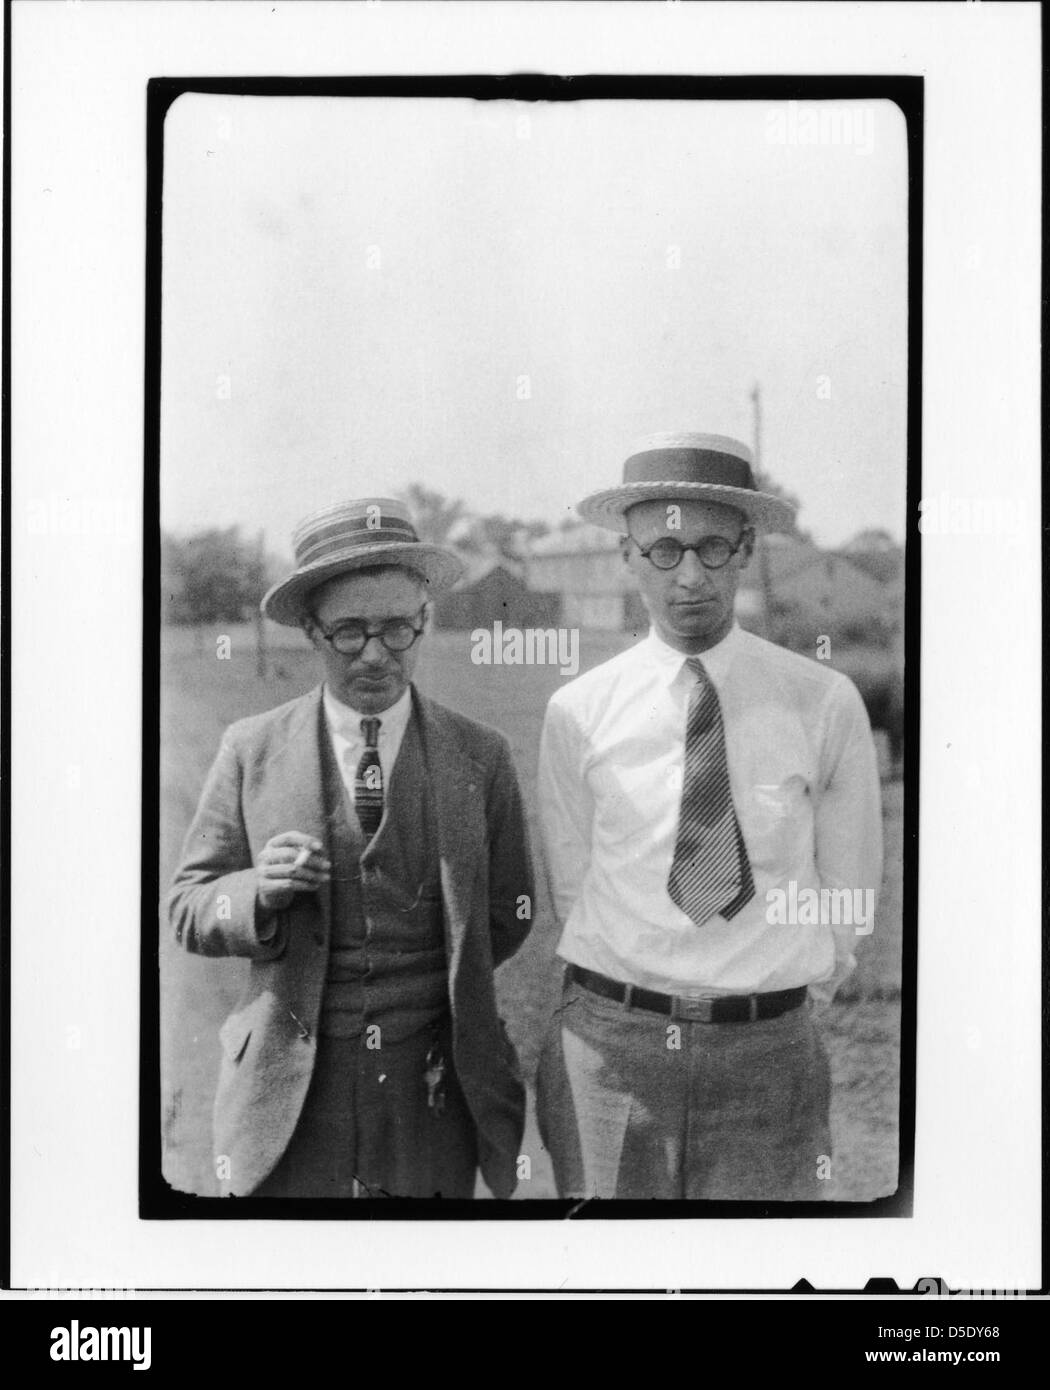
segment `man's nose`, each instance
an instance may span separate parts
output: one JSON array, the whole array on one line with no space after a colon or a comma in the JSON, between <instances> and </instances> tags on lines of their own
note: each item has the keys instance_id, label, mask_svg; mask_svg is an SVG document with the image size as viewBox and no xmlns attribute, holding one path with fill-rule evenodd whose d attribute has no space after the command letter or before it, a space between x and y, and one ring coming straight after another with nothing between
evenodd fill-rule
<instances>
[{"instance_id":1,"label":"man's nose","mask_svg":"<svg viewBox=\"0 0 1050 1390\"><path fill-rule=\"evenodd\" d=\"M692 589L704 587L708 582L708 573L694 550L685 550L677 568L677 577L679 585Z\"/></svg>"},{"instance_id":2,"label":"man's nose","mask_svg":"<svg viewBox=\"0 0 1050 1390\"><path fill-rule=\"evenodd\" d=\"M385 664L387 656L387 650L378 636L374 635L368 638L360 654L360 659L370 665L376 665Z\"/></svg>"}]
</instances>

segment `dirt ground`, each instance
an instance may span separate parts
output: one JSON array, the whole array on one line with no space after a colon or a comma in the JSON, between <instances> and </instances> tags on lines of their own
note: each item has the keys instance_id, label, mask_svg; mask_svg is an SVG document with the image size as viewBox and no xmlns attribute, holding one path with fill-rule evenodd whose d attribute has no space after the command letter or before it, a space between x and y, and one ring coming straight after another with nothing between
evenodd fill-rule
<instances>
[{"instance_id":1,"label":"dirt ground","mask_svg":"<svg viewBox=\"0 0 1050 1390\"><path fill-rule=\"evenodd\" d=\"M897 1184L901 937L902 791L899 780L883 783L886 869L874 933L858 940L858 969L821 1023L834 1079L832 1118L834 1145L829 1197L864 1202L894 1192ZM211 632L165 630L161 698L161 814L159 864L162 893L168 885L207 770L225 726L239 717L275 706L313 687L320 675L309 648L290 632L287 646L270 649L268 677L257 676L251 628L228 628ZM217 1191L211 1160L210 1113L219 1064L218 1029L236 1001L247 963L193 958L179 950L161 925L161 1095L165 1178L177 1190L211 1196ZM535 771L545 702L562 680L556 668L482 666L471 664L469 632L439 632L429 635L416 678L422 690L450 706L500 729L511 742L535 840ZM531 1085L543 1030L553 1010L559 986L555 923L541 888L532 931L522 950L497 973L500 1007ZM531 1103L523 1152L533 1155L532 1176L518 1188L520 1198L555 1197L549 1162L540 1142ZM626 634L584 633L581 637L581 670L589 669L635 640ZM231 637L230 660L217 659L217 637Z\"/></svg>"}]
</instances>

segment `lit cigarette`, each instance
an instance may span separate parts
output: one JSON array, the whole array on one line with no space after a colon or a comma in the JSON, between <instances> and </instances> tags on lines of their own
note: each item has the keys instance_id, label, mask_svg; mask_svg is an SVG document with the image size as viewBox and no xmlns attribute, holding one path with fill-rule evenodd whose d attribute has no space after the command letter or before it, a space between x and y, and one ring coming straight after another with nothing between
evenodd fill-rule
<instances>
[{"instance_id":1,"label":"lit cigarette","mask_svg":"<svg viewBox=\"0 0 1050 1390\"><path fill-rule=\"evenodd\" d=\"M293 865L293 870L301 868L308 861L311 852L308 846L301 849Z\"/></svg>"}]
</instances>

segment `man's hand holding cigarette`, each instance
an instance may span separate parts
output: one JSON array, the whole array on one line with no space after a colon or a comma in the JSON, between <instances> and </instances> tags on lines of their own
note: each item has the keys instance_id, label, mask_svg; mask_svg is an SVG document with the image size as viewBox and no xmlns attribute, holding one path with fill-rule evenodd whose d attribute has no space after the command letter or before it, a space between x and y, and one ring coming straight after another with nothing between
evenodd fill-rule
<instances>
[{"instance_id":1,"label":"man's hand holding cigarette","mask_svg":"<svg viewBox=\"0 0 1050 1390\"><path fill-rule=\"evenodd\" d=\"M325 855L323 845L314 838L296 831L289 831L276 835L268 841L259 855L256 863L257 897L259 907L265 912L287 907L296 892L311 892L328 883L332 865Z\"/></svg>"}]
</instances>

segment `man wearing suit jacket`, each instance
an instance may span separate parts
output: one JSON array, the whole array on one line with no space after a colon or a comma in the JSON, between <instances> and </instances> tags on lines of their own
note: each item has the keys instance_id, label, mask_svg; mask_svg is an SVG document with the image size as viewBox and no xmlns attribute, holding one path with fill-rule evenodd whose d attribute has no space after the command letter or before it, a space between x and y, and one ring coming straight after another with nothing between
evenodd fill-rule
<instances>
[{"instance_id":1,"label":"man wearing suit jacket","mask_svg":"<svg viewBox=\"0 0 1050 1390\"><path fill-rule=\"evenodd\" d=\"M205 787L167 903L172 930L184 949L205 956L246 956L252 963L244 996L221 1030L222 1060L214 1111L215 1166L226 1195L268 1197L473 1197L478 1167L495 1197L512 1195L526 1102L514 1051L497 1013L493 969L517 951L530 927L533 889L525 819L509 748L502 736L419 695L411 682L434 596L452 586L462 569L454 553L420 541L401 503L375 498L341 504L306 518L295 530L296 572L265 595L263 610L274 621L303 627L325 667L324 685L275 710L240 721L228 730Z\"/></svg>"}]
</instances>

